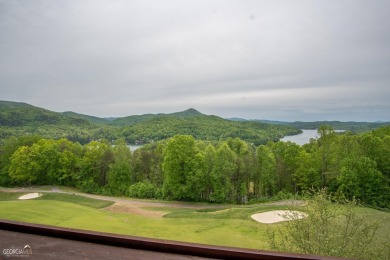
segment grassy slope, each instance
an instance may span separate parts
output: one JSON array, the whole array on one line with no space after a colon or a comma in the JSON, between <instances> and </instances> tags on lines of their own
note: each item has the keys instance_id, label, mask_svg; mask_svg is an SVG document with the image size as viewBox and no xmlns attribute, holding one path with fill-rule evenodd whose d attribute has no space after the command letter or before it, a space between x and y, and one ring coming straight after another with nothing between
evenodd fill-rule
<instances>
[{"instance_id":1,"label":"grassy slope","mask_svg":"<svg viewBox=\"0 0 390 260\"><path fill-rule=\"evenodd\" d=\"M85 198L78 200L74 200L76 195L52 194L45 194L40 199L21 201L15 199L22 194L0 193L0 214L0 218L21 221L90 230L122 234L166 239L199 243L260 249L269 249L266 233L268 228L278 228L279 224L268 225L255 222L250 217L253 213L284 208L284 206L261 205L240 207L230 207L220 210L203 210L176 208L163 208L170 213L163 218L151 218L135 215L115 213L102 209L98 209L104 202L97 200ZM385 242L386 234L390 233L390 214L371 209L362 208L358 210L363 214L367 214L367 218L380 220L382 224L378 237ZM84 199L88 200L86 204Z\"/></svg>"},{"instance_id":2,"label":"grassy slope","mask_svg":"<svg viewBox=\"0 0 390 260\"><path fill-rule=\"evenodd\" d=\"M77 204L83 206L94 208L98 209L101 208L107 207L115 203L111 201L109 201L99 200L86 197L77 195L60 194L56 193L45 193L44 195L36 199L37 200L48 200L59 201Z\"/></svg>"}]
</instances>

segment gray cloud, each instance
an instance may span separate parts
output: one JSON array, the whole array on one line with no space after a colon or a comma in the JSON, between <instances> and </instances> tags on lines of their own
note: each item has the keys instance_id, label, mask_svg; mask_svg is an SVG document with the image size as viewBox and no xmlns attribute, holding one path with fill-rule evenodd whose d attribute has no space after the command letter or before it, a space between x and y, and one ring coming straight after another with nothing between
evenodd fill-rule
<instances>
[{"instance_id":1,"label":"gray cloud","mask_svg":"<svg viewBox=\"0 0 390 260\"><path fill-rule=\"evenodd\" d=\"M99 116L121 116L146 113L171 112L194 107L205 113L239 117L290 120L390 120L390 18L387 13L390 3L384 0L372 1L345 0L339 1L290 1L286 0L260 1L208 1L204 0L140 1L109 1L97 0L44 1L2 0L0 4L0 99L23 101L57 111L69 110Z\"/></svg>"}]
</instances>

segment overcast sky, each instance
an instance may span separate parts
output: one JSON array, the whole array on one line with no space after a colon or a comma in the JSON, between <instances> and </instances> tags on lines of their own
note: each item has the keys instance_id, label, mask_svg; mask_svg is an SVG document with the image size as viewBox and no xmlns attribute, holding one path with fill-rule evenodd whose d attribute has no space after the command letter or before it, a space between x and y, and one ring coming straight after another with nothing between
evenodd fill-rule
<instances>
[{"instance_id":1,"label":"overcast sky","mask_svg":"<svg viewBox=\"0 0 390 260\"><path fill-rule=\"evenodd\" d=\"M59 112L68 111L103 117L179 111L192 107L203 113L221 116L293 121L337 120L348 121L390 121L390 0L350 0L268 0L213 1L209 0L135 0L66 0L0 0L0 100L20 101Z\"/></svg>"}]
</instances>

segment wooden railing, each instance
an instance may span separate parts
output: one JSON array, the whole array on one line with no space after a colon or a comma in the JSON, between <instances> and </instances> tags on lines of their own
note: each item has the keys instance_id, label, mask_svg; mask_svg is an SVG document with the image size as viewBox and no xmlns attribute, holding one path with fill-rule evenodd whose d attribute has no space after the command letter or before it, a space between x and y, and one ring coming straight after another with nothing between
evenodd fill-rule
<instances>
[{"instance_id":1,"label":"wooden railing","mask_svg":"<svg viewBox=\"0 0 390 260\"><path fill-rule=\"evenodd\" d=\"M101 244L119 247L137 249L147 251L161 252L174 254L204 257L222 259L254 259L277 260L320 260L341 259L339 258L309 255L282 253L271 251L255 250L239 248L218 246L181 242L122 235L75 229L28 223L5 220L0 220L0 229L9 231L26 233L49 237L53 237L71 240L88 242L96 244Z\"/></svg>"}]
</instances>

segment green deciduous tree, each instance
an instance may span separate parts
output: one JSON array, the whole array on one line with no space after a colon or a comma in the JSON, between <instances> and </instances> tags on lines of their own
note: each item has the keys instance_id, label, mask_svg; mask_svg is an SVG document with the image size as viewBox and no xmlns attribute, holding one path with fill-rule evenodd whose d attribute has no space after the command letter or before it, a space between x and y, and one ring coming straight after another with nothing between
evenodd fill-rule
<instances>
[{"instance_id":1,"label":"green deciduous tree","mask_svg":"<svg viewBox=\"0 0 390 260\"><path fill-rule=\"evenodd\" d=\"M30 184L44 184L67 185L74 185L74 178L79 169L79 162L82 152L81 145L69 141L65 139L56 140L42 139L30 146L22 146L12 155L12 159L10 167L10 177L20 181L28 179Z\"/></svg>"},{"instance_id":2,"label":"green deciduous tree","mask_svg":"<svg viewBox=\"0 0 390 260\"><path fill-rule=\"evenodd\" d=\"M258 147L256 152L258 161L258 172L254 181L254 190L258 197L270 197L276 194L276 184L277 180L276 171L276 164L275 157L271 150L265 145L262 145Z\"/></svg>"},{"instance_id":3,"label":"green deciduous tree","mask_svg":"<svg viewBox=\"0 0 390 260\"><path fill-rule=\"evenodd\" d=\"M170 138L165 147L163 159L163 166L164 178L163 191L166 196L175 199L184 199L189 198L188 191L188 181L191 176L196 174L197 167L196 154L198 153L195 140L192 136L186 135L177 135L177 136Z\"/></svg>"},{"instance_id":4,"label":"green deciduous tree","mask_svg":"<svg viewBox=\"0 0 390 260\"><path fill-rule=\"evenodd\" d=\"M11 163L9 171L9 175L12 179L18 183L25 184L31 184L35 183L38 178L38 176L42 170L42 166L38 163L36 159L37 155L35 151L32 147L22 146L12 155L11 159Z\"/></svg>"},{"instance_id":5,"label":"green deciduous tree","mask_svg":"<svg viewBox=\"0 0 390 260\"><path fill-rule=\"evenodd\" d=\"M107 174L107 185L109 190L111 194L116 195L124 195L128 188L132 183L135 183L135 179L134 174L132 167L132 155L130 150L127 146L125 140L117 140L112 150L113 152L113 156L114 160L109 166L109 170Z\"/></svg>"},{"instance_id":6,"label":"green deciduous tree","mask_svg":"<svg viewBox=\"0 0 390 260\"><path fill-rule=\"evenodd\" d=\"M89 192L97 192L101 186L102 187L107 184L107 174L109 170L109 166L113 161L113 155L111 149L111 145L105 142L92 141L88 144L84 146L84 155L81 161L81 169L77 177L78 181L77 183L78 187L84 191Z\"/></svg>"},{"instance_id":7,"label":"green deciduous tree","mask_svg":"<svg viewBox=\"0 0 390 260\"><path fill-rule=\"evenodd\" d=\"M0 147L0 186L7 186L15 184L13 179L9 175L9 171L11 163L12 156L15 152L17 150L22 146L26 146L30 147L41 139L41 137L35 136L23 136L18 138L12 137L2 140L2 143Z\"/></svg>"},{"instance_id":8,"label":"green deciduous tree","mask_svg":"<svg viewBox=\"0 0 390 260\"><path fill-rule=\"evenodd\" d=\"M232 193L233 199L235 203L242 203L247 201L248 189L253 168L252 169L253 156L252 158L253 153L250 145L246 142L238 138L230 138L226 141L229 147L235 154L235 170L231 178L232 188Z\"/></svg>"},{"instance_id":9,"label":"green deciduous tree","mask_svg":"<svg viewBox=\"0 0 390 260\"><path fill-rule=\"evenodd\" d=\"M30 147L24 146L20 148L13 154L9 174L14 180L21 181L28 180L28 184L47 184L55 182L58 165L59 156L55 140L41 139Z\"/></svg>"},{"instance_id":10,"label":"green deciduous tree","mask_svg":"<svg viewBox=\"0 0 390 260\"><path fill-rule=\"evenodd\" d=\"M321 182L321 177L319 167L316 163L315 159L311 155L311 154L302 149L300 150L298 156L294 159L298 162L298 166L296 170L293 175L294 182L295 182L299 192L303 192L308 191L313 188L320 188Z\"/></svg>"},{"instance_id":11,"label":"green deciduous tree","mask_svg":"<svg viewBox=\"0 0 390 260\"><path fill-rule=\"evenodd\" d=\"M328 186L329 182L333 179L335 174L333 166L336 158L334 149L332 149L332 145L335 141L336 135L332 127L328 125L321 125L318 129L319 138L318 141L318 150L317 150L320 163L321 167L321 188Z\"/></svg>"},{"instance_id":12,"label":"green deciduous tree","mask_svg":"<svg viewBox=\"0 0 390 260\"><path fill-rule=\"evenodd\" d=\"M216 150L213 145L208 145L205 149L203 158L204 162L204 178L205 192L204 196L207 201L210 201L210 197L213 189L212 179L212 175L214 170L216 158Z\"/></svg>"},{"instance_id":13,"label":"green deciduous tree","mask_svg":"<svg viewBox=\"0 0 390 260\"><path fill-rule=\"evenodd\" d=\"M278 191L282 191L290 193L295 193L295 184L293 180L293 175L295 171L298 166L298 162L295 158L298 156L300 147L296 144L291 142L280 142L276 143L270 143L272 151L275 157L276 169L275 169L277 180L276 185Z\"/></svg>"},{"instance_id":14,"label":"green deciduous tree","mask_svg":"<svg viewBox=\"0 0 390 260\"><path fill-rule=\"evenodd\" d=\"M204 156L202 152L198 152L194 157L191 163L192 165L192 173L187 176L186 179L187 195L191 200L196 201L202 201L206 200L207 186L207 174L205 170Z\"/></svg>"},{"instance_id":15,"label":"green deciduous tree","mask_svg":"<svg viewBox=\"0 0 390 260\"><path fill-rule=\"evenodd\" d=\"M61 139L56 141L53 148L56 150L55 156L59 157L55 159L56 163L51 165L54 169L49 173L51 173L50 178L51 178L50 183L59 185L74 186L75 184L75 178L80 169L80 161L83 153L82 146L78 143L74 143L66 139Z\"/></svg>"},{"instance_id":16,"label":"green deciduous tree","mask_svg":"<svg viewBox=\"0 0 390 260\"><path fill-rule=\"evenodd\" d=\"M386 203L383 199L384 194L382 193L386 191L385 184L383 176L379 170L377 169L376 164L373 160L367 157L355 157L351 158L347 158L345 161L338 179L339 186L338 190L350 198L354 197L367 204L375 205L379 202L381 204ZM378 200L382 197L381 201ZM388 195L386 199L389 199Z\"/></svg>"},{"instance_id":17,"label":"green deciduous tree","mask_svg":"<svg viewBox=\"0 0 390 260\"><path fill-rule=\"evenodd\" d=\"M218 203L225 202L233 202L232 194L232 177L236 170L235 157L236 157L235 153L231 150L226 142L223 142L217 150L216 157L215 165L212 174L212 180L213 190L210 196L210 200Z\"/></svg>"}]
</instances>

